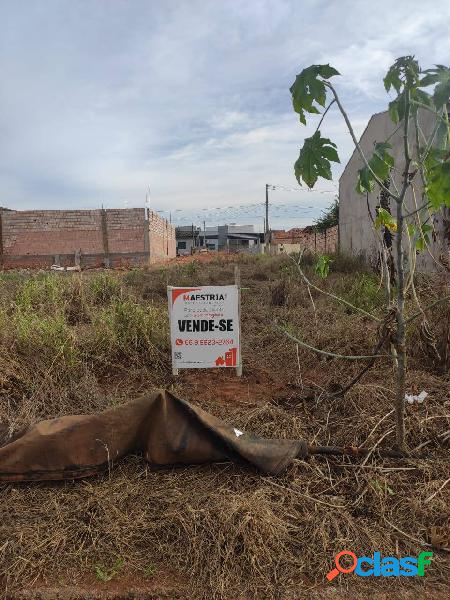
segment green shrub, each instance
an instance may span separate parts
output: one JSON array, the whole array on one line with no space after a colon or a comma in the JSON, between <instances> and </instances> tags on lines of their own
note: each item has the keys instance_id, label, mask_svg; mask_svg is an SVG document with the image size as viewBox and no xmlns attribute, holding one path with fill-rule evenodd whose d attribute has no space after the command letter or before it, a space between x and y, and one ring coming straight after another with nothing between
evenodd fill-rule
<instances>
[{"instance_id":1,"label":"green shrub","mask_svg":"<svg viewBox=\"0 0 450 600\"><path fill-rule=\"evenodd\" d=\"M119 298L121 294L121 283L117 276L111 274L106 272L102 272L92 277L89 281L89 289L93 303L96 304L108 304L114 299Z\"/></svg>"},{"instance_id":2,"label":"green shrub","mask_svg":"<svg viewBox=\"0 0 450 600\"><path fill-rule=\"evenodd\" d=\"M361 273L355 277L350 288L343 296L350 303L357 307L370 312L382 307L384 303L383 289L379 286L379 280L373 275L365 273Z\"/></svg>"},{"instance_id":3,"label":"green shrub","mask_svg":"<svg viewBox=\"0 0 450 600\"><path fill-rule=\"evenodd\" d=\"M159 356L161 349L168 348L168 338L166 333L168 329L168 318L165 310L158 309L152 306L144 306L131 300L116 300L93 317L94 344L97 350L112 356L135 357L145 355Z\"/></svg>"},{"instance_id":4,"label":"green shrub","mask_svg":"<svg viewBox=\"0 0 450 600\"><path fill-rule=\"evenodd\" d=\"M27 279L20 288L16 296L15 303L19 310L24 311L45 312L54 312L62 309L63 303L64 290L67 284L67 279L54 274L47 274L42 277Z\"/></svg>"},{"instance_id":5,"label":"green shrub","mask_svg":"<svg viewBox=\"0 0 450 600\"><path fill-rule=\"evenodd\" d=\"M138 288L142 287L145 283L148 275L144 270L139 268L136 268L129 271L124 274L122 279L124 284L131 287Z\"/></svg>"},{"instance_id":6,"label":"green shrub","mask_svg":"<svg viewBox=\"0 0 450 600\"><path fill-rule=\"evenodd\" d=\"M14 316L15 340L17 351L21 354L41 359L48 363L62 362L66 368L72 368L78 365L78 352L73 334L66 322L63 314L58 314L51 316L42 316L35 313L17 311Z\"/></svg>"},{"instance_id":7,"label":"green shrub","mask_svg":"<svg viewBox=\"0 0 450 600\"><path fill-rule=\"evenodd\" d=\"M89 293L87 293L85 279L81 276L75 276L69 280L64 293L64 312L68 325L76 325L80 323L90 323L91 319L90 314L91 311Z\"/></svg>"},{"instance_id":8,"label":"green shrub","mask_svg":"<svg viewBox=\"0 0 450 600\"><path fill-rule=\"evenodd\" d=\"M199 269L199 265L198 261L195 261L195 260L182 265L182 269L183 275L188 276L192 276L196 275Z\"/></svg>"}]
</instances>

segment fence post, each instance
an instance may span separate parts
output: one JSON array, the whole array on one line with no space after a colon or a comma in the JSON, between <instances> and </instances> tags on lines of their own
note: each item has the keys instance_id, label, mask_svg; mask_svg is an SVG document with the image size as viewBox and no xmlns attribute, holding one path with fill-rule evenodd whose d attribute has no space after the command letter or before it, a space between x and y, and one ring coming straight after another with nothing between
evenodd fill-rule
<instances>
[{"instance_id":1,"label":"fence post","mask_svg":"<svg viewBox=\"0 0 450 600\"><path fill-rule=\"evenodd\" d=\"M0 208L0 270L3 269L4 264L3 255L3 219L2 214L3 216L3 210L1 206Z\"/></svg>"},{"instance_id":2,"label":"fence post","mask_svg":"<svg viewBox=\"0 0 450 600\"><path fill-rule=\"evenodd\" d=\"M150 264L150 235L149 214L149 210L146 206L144 209L144 252L146 256L145 258L148 264Z\"/></svg>"},{"instance_id":3,"label":"fence post","mask_svg":"<svg viewBox=\"0 0 450 600\"><path fill-rule=\"evenodd\" d=\"M106 268L110 268L109 245L107 227L107 216L106 209L101 208L101 217L102 237L103 243L104 261L104 265Z\"/></svg>"},{"instance_id":4,"label":"fence post","mask_svg":"<svg viewBox=\"0 0 450 600\"><path fill-rule=\"evenodd\" d=\"M235 285L237 286L238 296L238 316L239 338L239 342L240 346L239 351L239 363L236 367L236 374L238 377L242 376L242 355L241 350L242 346L241 339L241 329L240 325L241 317L241 280L240 269L238 265L235 265L234 271L235 281Z\"/></svg>"}]
</instances>

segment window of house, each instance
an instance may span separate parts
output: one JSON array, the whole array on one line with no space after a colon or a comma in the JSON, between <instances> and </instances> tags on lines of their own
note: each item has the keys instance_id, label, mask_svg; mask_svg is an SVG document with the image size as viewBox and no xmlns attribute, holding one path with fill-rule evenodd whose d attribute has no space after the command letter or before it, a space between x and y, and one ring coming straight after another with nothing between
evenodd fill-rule
<instances>
[{"instance_id":1,"label":"window of house","mask_svg":"<svg viewBox=\"0 0 450 600\"><path fill-rule=\"evenodd\" d=\"M186 249L186 241L179 241L178 244L178 249L184 249L182 250Z\"/></svg>"}]
</instances>

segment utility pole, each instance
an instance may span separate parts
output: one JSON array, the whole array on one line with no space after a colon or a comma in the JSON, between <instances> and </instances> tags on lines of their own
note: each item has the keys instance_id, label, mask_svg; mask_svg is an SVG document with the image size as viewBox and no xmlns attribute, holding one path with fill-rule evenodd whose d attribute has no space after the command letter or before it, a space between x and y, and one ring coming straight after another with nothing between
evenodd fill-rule
<instances>
[{"instance_id":1,"label":"utility pole","mask_svg":"<svg viewBox=\"0 0 450 600\"><path fill-rule=\"evenodd\" d=\"M265 188L265 237L264 237L267 250L265 251L268 251L268 245L270 244L270 240L269 217L269 196L268 192L270 185L266 183Z\"/></svg>"},{"instance_id":2,"label":"utility pole","mask_svg":"<svg viewBox=\"0 0 450 600\"><path fill-rule=\"evenodd\" d=\"M203 246L206 247L206 222L205 220L203 221L204 229Z\"/></svg>"}]
</instances>

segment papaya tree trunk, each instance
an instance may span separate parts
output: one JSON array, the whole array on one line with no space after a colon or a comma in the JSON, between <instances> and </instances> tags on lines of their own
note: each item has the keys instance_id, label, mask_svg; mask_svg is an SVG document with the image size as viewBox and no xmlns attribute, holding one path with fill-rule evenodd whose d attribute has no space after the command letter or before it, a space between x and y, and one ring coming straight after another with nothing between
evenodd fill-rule
<instances>
[{"instance_id":1,"label":"papaya tree trunk","mask_svg":"<svg viewBox=\"0 0 450 600\"><path fill-rule=\"evenodd\" d=\"M396 321L397 325L396 338L397 361L396 388L396 443L399 450L405 451L405 418L406 368L406 345L404 312L405 296L405 270L403 244L404 220L403 206L407 191L411 184L409 172L411 161L409 142L410 96L410 92L407 86L404 95L405 106L403 136L405 163L401 192L396 202L397 208L396 212L397 224L396 246L397 254L397 306Z\"/></svg>"},{"instance_id":2,"label":"papaya tree trunk","mask_svg":"<svg viewBox=\"0 0 450 600\"><path fill-rule=\"evenodd\" d=\"M405 427L404 422L406 383L405 385L406 367L405 332L404 311L404 259L402 243L403 239L403 200L397 202L397 234L396 238L397 262L397 304L396 321L397 325L396 338L396 345L397 357L396 366L397 370L396 379L396 441L399 450L404 450L405 446Z\"/></svg>"}]
</instances>

